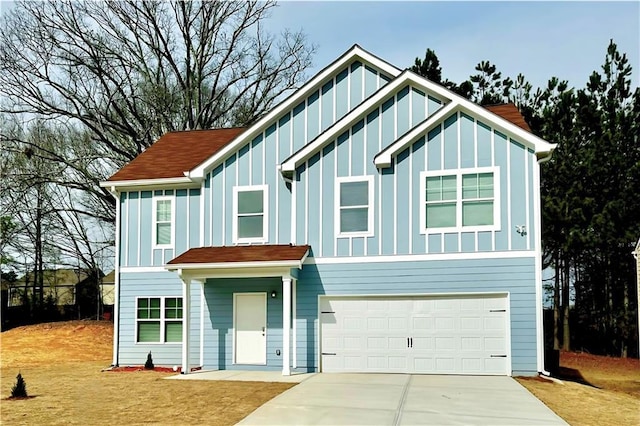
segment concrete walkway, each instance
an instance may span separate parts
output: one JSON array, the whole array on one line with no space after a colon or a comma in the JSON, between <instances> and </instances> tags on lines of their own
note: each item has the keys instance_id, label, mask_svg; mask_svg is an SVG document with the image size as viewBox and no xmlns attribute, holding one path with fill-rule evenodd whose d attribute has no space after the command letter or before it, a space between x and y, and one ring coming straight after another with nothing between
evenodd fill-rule
<instances>
[{"instance_id":1,"label":"concrete walkway","mask_svg":"<svg viewBox=\"0 0 640 426\"><path fill-rule=\"evenodd\" d=\"M416 425L420 424L455 425L566 425L564 421L513 379L509 377L481 376L448 376L381 374L316 374L263 405L238 424L251 425Z\"/></svg>"}]
</instances>

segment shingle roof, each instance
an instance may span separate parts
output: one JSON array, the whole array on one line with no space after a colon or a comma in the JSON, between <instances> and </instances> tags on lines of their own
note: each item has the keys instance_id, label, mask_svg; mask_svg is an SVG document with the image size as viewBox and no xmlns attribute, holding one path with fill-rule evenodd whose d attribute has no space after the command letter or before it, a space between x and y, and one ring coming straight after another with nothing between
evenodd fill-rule
<instances>
[{"instance_id":1,"label":"shingle roof","mask_svg":"<svg viewBox=\"0 0 640 426\"><path fill-rule=\"evenodd\" d=\"M507 104L493 105L489 105L485 106L486 109L531 133L531 130L527 123L515 104L511 103L505 103Z\"/></svg>"},{"instance_id":2,"label":"shingle roof","mask_svg":"<svg viewBox=\"0 0 640 426\"><path fill-rule=\"evenodd\" d=\"M307 245L251 245L247 246L231 246L209 247L193 248L175 258L168 262L168 264L210 264L236 262L263 262L286 261L298 261L303 259L307 253L310 247Z\"/></svg>"},{"instance_id":3,"label":"shingle roof","mask_svg":"<svg viewBox=\"0 0 640 426\"><path fill-rule=\"evenodd\" d=\"M202 130L171 132L164 135L147 149L108 179L110 181L115 181L183 177L185 172L190 170L197 166L230 142L246 129L242 128L226 128L224 129Z\"/></svg>"}]
</instances>

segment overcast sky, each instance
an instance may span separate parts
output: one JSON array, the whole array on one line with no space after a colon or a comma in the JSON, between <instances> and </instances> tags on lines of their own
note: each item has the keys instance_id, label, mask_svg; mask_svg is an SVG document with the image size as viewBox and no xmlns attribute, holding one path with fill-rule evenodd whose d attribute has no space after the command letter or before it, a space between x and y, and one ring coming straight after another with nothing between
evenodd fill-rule
<instances>
[{"instance_id":1,"label":"overcast sky","mask_svg":"<svg viewBox=\"0 0 640 426\"><path fill-rule=\"evenodd\" d=\"M292 29L303 29L308 35L309 40L319 46L312 72L321 69L356 43L365 49L403 69L412 65L417 56L423 58L427 48L433 49L439 57L444 77L457 82L467 79L473 72L476 64L482 60L490 60L506 76L514 77L521 72L535 86L544 86L551 76L569 80L570 85L583 88L592 70L600 70L610 38L616 42L621 52L627 53L634 70L633 85L637 86L640 73L640 1L623 2L336 2L282 1L273 13L272 18L267 24L271 30Z\"/></svg>"}]
</instances>

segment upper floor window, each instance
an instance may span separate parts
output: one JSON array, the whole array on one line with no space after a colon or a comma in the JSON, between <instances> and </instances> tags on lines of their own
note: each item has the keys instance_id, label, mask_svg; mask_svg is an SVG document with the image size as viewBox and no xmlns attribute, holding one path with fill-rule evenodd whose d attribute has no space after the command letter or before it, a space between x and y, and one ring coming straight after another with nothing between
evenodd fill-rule
<instances>
[{"instance_id":1,"label":"upper floor window","mask_svg":"<svg viewBox=\"0 0 640 426\"><path fill-rule=\"evenodd\" d=\"M499 213L498 168L483 168L452 171L426 172L421 173L421 229L425 232L433 232L482 230L499 229Z\"/></svg>"},{"instance_id":2,"label":"upper floor window","mask_svg":"<svg viewBox=\"0 0 640 426\"><path fill-rule=\"evenodd\" d=\"M174 220L173 201L173 197L167 196L154 197L153 209L154 225L153 229L154 235L154 242L155 246L166 247L172 246L173 242L173 227Z\"/></svg>"},{"instance_id":3,"label":"upper floor window","mask_svg":"<svg viewBox=\"0 0 640 426\"><path fill-rule=\"evenodd\" d=\"M244 186L234 187L233 220L233 240L238 243L249 242L267 242L268 238L267 204L268 196L267 185L261 185L259 186Z\"/></svg>"},{"instance_id":4,"label":"upper floor window","mask_svg":"<svg viewBox=\"0 0 640 426\"><path fill-rule=\"evenodd\" d=\"M335 227L337 236L373 236L373 176L359 176L357 177L346 177L337 179L336 194L336 214Z\"/></svg>"},{"instance_id":5,"label":"upper floor window","mask_svg":"<svg viewBox=\"0 0 640 426\"><path fill-rule=\"evenodd\" d=\"M136 304L136 342L141 343L176 343L182 341L183 315L182 297L138 297Z\"/></svg>"}]
</instances>

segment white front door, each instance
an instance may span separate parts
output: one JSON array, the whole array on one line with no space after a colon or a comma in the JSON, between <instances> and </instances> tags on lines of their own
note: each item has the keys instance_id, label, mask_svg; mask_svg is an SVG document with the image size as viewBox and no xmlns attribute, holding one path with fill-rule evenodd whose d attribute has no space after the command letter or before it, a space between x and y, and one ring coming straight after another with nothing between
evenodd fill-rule
<instances>
[{"instance_id":1,"label":"white front door","mask_svg":"<svg viewBox=\"0 0 640 426\"><path fill-rule=\"evenodd\" d=\"M266 293L234 293L234 300L235 360L235 364L266 364Z\"/></svg>"}]
</instances>

